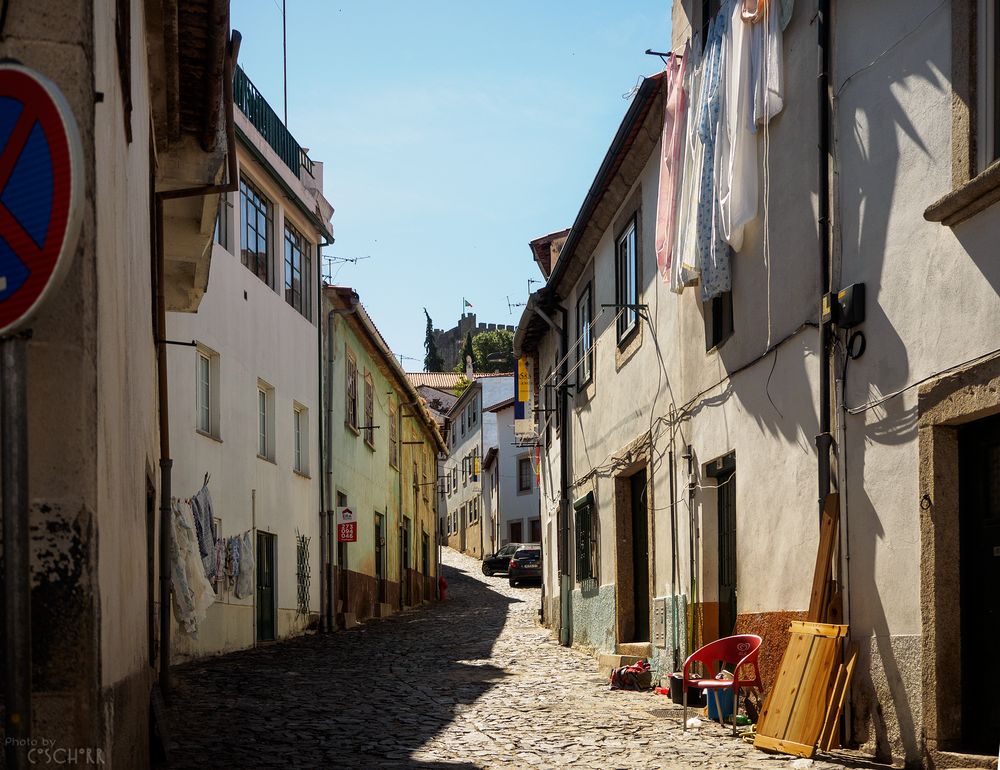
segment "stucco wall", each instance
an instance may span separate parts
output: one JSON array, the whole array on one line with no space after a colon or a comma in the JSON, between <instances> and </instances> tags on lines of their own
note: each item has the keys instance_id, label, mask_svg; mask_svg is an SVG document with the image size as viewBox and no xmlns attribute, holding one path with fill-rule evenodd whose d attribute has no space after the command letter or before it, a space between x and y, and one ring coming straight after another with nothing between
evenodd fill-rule
<instances>
[{"instance_id":1,"label":"stucco wall","mask_svg":"<svg viewBox=\"0 0 1000 770\"><path fill-rule=\"evenodd\" d=\"M596 348L593 385L571 402L572 499L594 491L600 542L599 567L603 592L616 572L613 477L632 461L626 450L651 430L653 595L666 595L677 580L699 609L703 633L718 622L717 497L705 464L735 451L738 613L765 628L806 609L818 537L816 480L820 358L815 324L819 299L818 172L815 142L801 139L817 135L813 11L798 6L784 37L785 108L757 138L760 163L768 142L770 245L765 252L763 212L746 228L743 247L733 260L734 333L718 350L706 352L704 315L695 289L674 297L654 275L652 241L658 145L629 190L615 189L623 201L592 254L576 254L583 271L575 287L562 286L560 299L572 319L581 286L593 280ZM921 700L920 546L916 391L894 392L995 349L1000 333L1000 266L994 258L1000 220L990 209L950 229L924 220L923 209L951 189L951 31L949 6L933 2L869 4L856 0L837 5L834 29L834 287L865 282L867 352L847 367L845 405L852 408L886 395L890 400L856 415L834 415L834 431L842 421L847 435L838 438L836 472L844 511L838 577L845 586L845 616L862 650L854 692L856 737L868 747L912 761L920 758ZM642 209L640 302L650 306L636 351L616 355L611 313L595 309L614 301L612 236L616 224L635 200ZM542 503L545 537L555 540L554 512L558 499L559 442L555 430L542 458ZM674 47L679 50L701 12L674 5ZM574 636L594 620L586 598L574 590ZM554 334L539 343L538 358L542 377L557 357ZM545 571L546 594L553 602L559 591L553 558ZM676 499L670 497L667 460L674 455ZM691 477L683 454L691 445ZM670 532L676 526L678 548L673 549ZM547 620L558 626L554 606ZM841 355L834 374L844 373Z\"/></svg>"},{"instance_id":2,"label":"stucco wall","mask_svg":"<svg viewBox=\"0 0 1000 770\"><path fill-rule=\"evenodd\" d=\"M611 584L598 587L576 588L572 593L573 619L572 617L573 643L589 650L596 654L615 652L614 624L615 620L615 586Z\"/></svg>"},{"instance_id":3,"label":"stucco wall","mask_svg":"<svg viewBox=\"0 0 1000 770\"><path fill-rule=\"evenodd\" d=\"M255 530L276 534L276 634L283 636L302 631L319 608L320 564L318 428L320 416L317 351L318 294L315 274L310 277L312 320L307 319L242 264L240 256L239 193L232 193L229 227L234 254L215 242L208 288L196 313L168 313L168 337L178 340L196 340L203 348L169 346L168 355L171 441L174 460L172 485L175 497L188 499L200 489L207 472L220 537L240 536L249 531L256 550ZM177 629L172 654L179 660L251 646L255 640L256 591L241 599L223 588L196 638ZM270 199L273 205L272 270L281 286L285 220L310 239L314 268L320 235L280 192L265 166L250 160L240 149L240 168ZM197 360L201 348L218 355L218 436L210 436L197 431ZM258 381L272 387L273 460L258 457ZM309 613L298 612L297 535L309 536ZM294 469L293 409L305 407L304 473ZM282 162L268 149L275 167Z\"/></svg>"},{"instance_id":4,"label":"stucco wall","mask_svg":"<svg viewBox=\"0 0 1000 770\"><path fill-rule=\"evenodd\" d=\"M409 567L423 573L421 538L424 533L428 538L428 575L437 576L435 545L437 528L436 496L434 487L437 452L435 441L422 419L413 416L416 407L408 394L391 375L383 352L379 352L357 327L361 319L340 313L333 317L333 358L330 410L332 471L327 505L332 509L336 506L337 493L343 493L357 517L357 542L347 544L347 569L354 573L375 577L375 514L384 515L384 577L387 582L385 601L398 607L403 516L409 519ZM372 376L374 397L373 425L381 426L372 432L374 449L346 421L346 353L348 349L354 354L357 366L359 426L364 424L364 379L366 372ZM399 458L397 468L391 465L389 459L390 429L390 406L398 422ZM327 351L326 324L324 320L324 351ZM324 319L331 304L324 303Z\"/></svg>"}]
</instances>

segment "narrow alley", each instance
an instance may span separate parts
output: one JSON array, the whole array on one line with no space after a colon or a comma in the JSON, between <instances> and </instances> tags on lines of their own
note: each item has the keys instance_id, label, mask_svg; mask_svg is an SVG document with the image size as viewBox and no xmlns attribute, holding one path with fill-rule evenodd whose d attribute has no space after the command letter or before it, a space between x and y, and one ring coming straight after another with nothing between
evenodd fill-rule
<instances>
[{"instance_id":1,"label":"narrow alley","mask_svg":"<svg viewBox=\"0 0 1000 770\"><path fill-rule=\"evenodd\" d=\"M590 655L558 646L535 620L541 595L538 587L509 588L505 577L484 578L479 561L444 548L444 574L449 583L448 600L371 622L350 632L300 637L175 668L176 691L169 709L171 768L202 768L208 760L225 767L602 768L792 768L792 757L764 754L712 722L685 733L681 731L681 709L665 697L647 693L610 691ZM815 762L811 768L870 767L865 762Z\"/></svg>"}]
</instances>

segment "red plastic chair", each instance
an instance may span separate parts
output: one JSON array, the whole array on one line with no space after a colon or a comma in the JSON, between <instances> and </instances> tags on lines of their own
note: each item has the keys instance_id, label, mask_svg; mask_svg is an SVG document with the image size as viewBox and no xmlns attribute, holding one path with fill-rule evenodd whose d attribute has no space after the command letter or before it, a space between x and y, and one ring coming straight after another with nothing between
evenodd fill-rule
<instances>
[{"instance_id":1,"label":"red plastic chair","mask_svg":"<svg viewBox=\"0 0 1000 770\"><path fill-rule=\"evenodd\" d=\"M684 727L686 731L687 713L687 694L688 688L711 690L715 698L716 708L721 725L723 721L722 711L719 705L718 690L731 689L733 694L733 734L736 735L736 716L740 689L752 687L762 694L763 688L757 661L762 638L756 635L743 634L726 637L710 643L697 650L686 659L682 672L682 681L684 712ZM735 664L734 679L730 680L714 678L719 670L717 662ZM693 662L702 663L707 671L707 678L697 679L689 679L689 670Z\"/></svg>"}]
</instances>

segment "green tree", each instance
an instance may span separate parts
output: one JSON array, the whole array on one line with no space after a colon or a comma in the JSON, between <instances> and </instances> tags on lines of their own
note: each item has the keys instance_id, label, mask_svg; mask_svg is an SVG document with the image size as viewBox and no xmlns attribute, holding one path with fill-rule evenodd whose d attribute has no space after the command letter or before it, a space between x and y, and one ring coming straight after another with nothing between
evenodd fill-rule
<instances>
[{"instance_id":1,"label":"green tree","mask_svg":"<svg viewBox=\"0 0 1000 770\"><path fill-rule=\"evenodd\" d=\"M473 382L467 378L463 372L452 389L452 391L455 395L460 397Z\"/></svg>"},{"instance_id":2,"label":"green tree","mask_svg":"<svg viewBox=\"0 0 1000 770\"><path fill-rule=\"evenodd\" d=\"M473 363L473 371L481 371L477 365L472 340L471 332L468 332L466 338L462 351L460 359L456 364L454 370L455 372L464 373L465 371L467 358L471 356Z\"/></svg>"},{"instance_id":3,"label":"green tree","mask_svg":"<svg viewBox=\"0 0 1000 770\"><path fill-rule=\"evenodd\" d=\"M515 371L515 360L513 354L513 333L505 329L497 329L478 333L472 339L473 357L475 370L481 372L506 373ZM492 357L500 360L489 360Z\"/></svg>"},{"instance_id":4,"label":"green tree","mask_svg":"<svg viewBox=\"0 0 1000 770\"><path fill-rule=\"evenodd\" d=\"M443 368L443 360L437 348L433 330L433 325L432 320L425 307L424 312L426 317L425 348L424 371L429 372L440 372Z\"/></svg>"}]
</instances>

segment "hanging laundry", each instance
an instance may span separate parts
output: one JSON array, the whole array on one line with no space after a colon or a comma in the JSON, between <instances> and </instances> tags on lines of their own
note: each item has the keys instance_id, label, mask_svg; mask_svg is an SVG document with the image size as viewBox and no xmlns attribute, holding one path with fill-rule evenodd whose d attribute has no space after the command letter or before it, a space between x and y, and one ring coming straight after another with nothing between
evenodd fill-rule
<instances>
[{"instance_id":1,"label":"hanging laundry","mask_svg":"<svg viewBox=\"0 0 1000 770\"><path fill-rule=\"evenodd\" d=\"M782 31L786 29L792 17L794 9L794 0L780 0L780 28Z\"/></svg>"},{"instance_id":2,"label":"hanging laundry","mask_svg":"<svg viewBox=\"0 0 1000 770\"><path fill-rule=\"evenodd\" d=\"M720 130L723 94L722 77L725 67L725 53L724 42L729 28L733 7L733 0L728 0L710 24L707 36L701 88L701 113L698 117L698 134L704 147L700 188L698 194L697 225L698 266L700 276L700 294L702 301L706 302L731 288L731 248L723 236L720 210L716 188L719 141L725 139Z\"/></svg>"},{"instance_id":3,"label":"hanging laundry","mask_svg":"<svg viewBox=\"0 0 1000 770\"><path fill-rule=\"evenodd\" d=\"M697 208L703 164L703 146L698 135L698 116L701 111L701 89L703 62L699 52L689 46L685 49L686 65L684 89L687 95L688 107L682 152L681 177L677 193L678 218L677 231L670 270L670 290L676 293L682 293L685 286L693 285L698 280L697 265Z\"/></svg>"},{"instance_id":4,"label":"hanging laundry","mask_svg":"<svg viewBox=\"0 0 1000 770\"><path fill-rule=\"evenodd\" d=\"M236 597L241 599L247 597L252 593L254 585L254 569L255 565L252 541L249 531L242 536L242 542L240 548L240 566L234 593Z\"/></svg>"},{"instance_id":5,"label":"hanging laundry","mask_svg":"<svg viewBox=\"0 0 1000 770\"><path fill-rule=\"evenodd\" d=\"M755 25L746 19L754 19L754 14L747 11L747 6L753 4L754 0L741 0L733 4L730 22L724 36L724 69L722 81L724 113L722 117L718 155L719 160L717 184L723 236L735 252L742 248L744 225L757 217L758 197L758 175L757 144L751 114L751 40ZM763 16L767 7L767 0L756 0L756 10Z\"/></svg>"},{"instance_id":6,"label":"hanging laundry","mask_svg":"<svg viewBox=\"0 0 1000 770\"><path fill-rule=\"evenodd\" d=\"M241 539L239 535L229 538L228 546L232 568L232 573L234 577L238 577L240 568L240 553Z\"/></svg>"},{"instance_id":7,"label":"hanging laundry","mask_svg":"<svg viewBox=\"0 0 1000 770\"><path fill-rule=\"evenodd\" d=\"M214 591L204 572L204 565L199 552L199 541L191 509L175 500L172 506L172 535L170 547L173 607L175 616L181 629L192 636L196 636L199 624L204 620L208 609L214 601Z\"/></svg>"},{"instance_id":8,"label":"hanging laundry","mask_svg":"<svg viewBox=\"0 0 1000 770\"><path fill-rule=\"evenodd\" d=\"M199 552L204 564L205 575L211 580L215 575L215 562L214 555L217 536L213 512L213 507L207 484L203 486L190 500L196 530Z\"/></svg>"},{"instance_id":9,"label":"hanging laundry","mask_svg":"<svg viewBox=\"0 0 1000 770\"><path fill-rule=\"evenodd\" d=\"M686 62L686 50L685 57L680 59L672 56L668 61L666 73L667 83L667 94L664 109L664 122L661 140L661 151L655 234L655 248L660 277L664 281L668 281L677 221L677 193L681 171L686 101L683 85Z\"/></svg>"},{"instance_id":10,"label":"hanging laundry","mask_svg":"<svg viewBox=\"0 0 1000 770\"><path fill-rule=\"evenodd\" d=\"M783 41L781 19L783 8L776 0L757 0L758 4L764 6L763 16L759 22L749 24L750 36L749 86L753 101L753 115L750 129L756 132L756 126L764 124L780 112L783 107L783 64L782 45Z\"/></svg>"},{"instance_id":11,"label":"hanging laundry","mask_svg":"<svg viewBox=\"0 0 1000 770\"><path fill-rule=\"evenodd\" d=\"M224 585L225 579L226 547L226 543L225 539L220 537L215 543L213 576L211 580L217 592Z\"/></svg>"}]
</instances>

